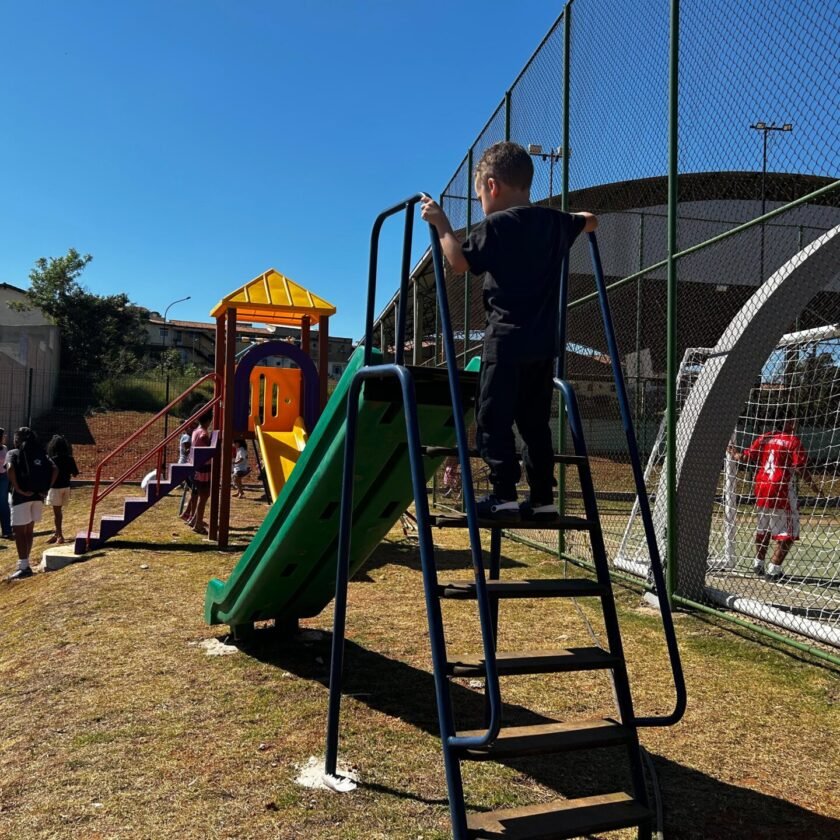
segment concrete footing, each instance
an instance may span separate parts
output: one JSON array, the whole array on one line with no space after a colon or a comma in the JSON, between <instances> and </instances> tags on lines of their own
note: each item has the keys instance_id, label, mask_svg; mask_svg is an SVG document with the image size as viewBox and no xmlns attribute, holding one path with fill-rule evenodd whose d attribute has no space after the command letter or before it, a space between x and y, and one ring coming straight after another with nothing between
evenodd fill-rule
<instances>
[{"instance_id":1,"label":"concrete footing","mask_svg":"<svg viewBox=\"0 0 840 840\"><path fill-rule=\"evenodd\" d=\"M79 555L74 554L74 547L72 543L50 547L43 552L42 559L39 569L42 571L54 571L65 567L79 560Z\"/></svg>"}]
</instances>

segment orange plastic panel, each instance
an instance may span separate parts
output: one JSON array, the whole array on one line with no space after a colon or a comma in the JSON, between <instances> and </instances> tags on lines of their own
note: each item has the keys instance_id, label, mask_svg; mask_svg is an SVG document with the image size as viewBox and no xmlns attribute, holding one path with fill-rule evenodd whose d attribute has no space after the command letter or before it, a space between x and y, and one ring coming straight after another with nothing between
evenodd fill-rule
<instances>
[{"instance_id":1,"label":"orange plastic panel","mask_svg":"<svg viewBox=\"0 0 840 840\"><path fill-rule=\"evenodd\" d=\"M254 432L255 426L261 425L265 431L292 431L296 419L301 415L300 397L301 393L301 372L299 368L258 367L252 371L250 379L250 406L248 426L249 432Z\"/></svg>"}]
</instances>

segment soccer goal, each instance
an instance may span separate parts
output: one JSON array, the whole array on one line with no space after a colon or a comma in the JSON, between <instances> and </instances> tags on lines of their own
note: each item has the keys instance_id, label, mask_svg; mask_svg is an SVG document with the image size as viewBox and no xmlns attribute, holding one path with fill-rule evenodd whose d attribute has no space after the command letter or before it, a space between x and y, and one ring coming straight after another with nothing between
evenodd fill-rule
<instances>
[{"instance_id":1,"label":"soccer goal","mask_svg":"<svg viewBox=\"0 0 840 840\"><path fill-rule=\"evenodd\" d=\"M810 483L801 480L796 490L801 534L784 560L782 579L772 580L754 573L756 520L755 464L740 463L728 455L723 458L713 506L704 591L709 600L829 644L840 646L840 413L840 329L836 324L784 335L766 361L729 440L734 451L742 451L761 435L780 430L785 422L796 420L795 432L807 452ZM649 560L636 502L613 563L617 568L643 578L648 574ZM662 423L644 474L652 497L655 527L660 545L665 546L664 422ZM693 386L707 362L718 354L708 348L687 349L678 372L677 407L679 415ZM767 554L768 562L775 548L772 541Z\"/></svg>"}]
</instances>

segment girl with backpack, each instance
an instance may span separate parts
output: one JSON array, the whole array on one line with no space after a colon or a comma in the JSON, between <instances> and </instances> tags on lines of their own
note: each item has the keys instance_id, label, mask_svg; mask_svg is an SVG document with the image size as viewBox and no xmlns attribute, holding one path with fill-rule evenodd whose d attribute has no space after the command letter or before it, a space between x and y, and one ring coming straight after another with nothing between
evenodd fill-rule
<instances>
[{"instance_id":1,"label":"girl with backpack","mask_svg":"<svg viewBox=\"0 0 840 840\"><path fill-rule=\"evenodd\" d=\"M15 448L7 453L7 472L12 490L11 497L11 522L18 553L17 569L7 580L13 581L31 577L30 556L34 535L34 524L41 520L44 498L58 475L58 470L47 454L34 431L28 427L21 427L15 432L14 439Z\"/></svg>"},{"instance_id":2,"label":"girl with backpack","mask_svg":"<svg viewBox=\"0 0 840 840\"><path fill-rule=\"evenodd\" d=\"M58 470L58 474L47 494L46 503L53 508L54 522L54 534L46 541L50 544L63 544L65 541L63 533L63 506L69 503L71 478L80 474L67 439L60 435L54 435L47 446L47 454Z\"/></svg>"}]
</instances>

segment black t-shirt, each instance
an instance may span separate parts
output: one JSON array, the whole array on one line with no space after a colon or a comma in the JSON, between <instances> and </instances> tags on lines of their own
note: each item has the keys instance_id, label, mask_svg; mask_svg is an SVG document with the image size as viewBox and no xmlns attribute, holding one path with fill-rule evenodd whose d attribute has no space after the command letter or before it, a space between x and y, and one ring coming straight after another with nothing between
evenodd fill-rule
<instances>
[{"instance_id":1,"label":"black t-shirt","mask_svg":"<svg viewBox=\"0 0 840 840\"><path fill-rule=\"evenodd\" d=\"M7 466L14 468L15 479L18 485L21 489L28 490L26 479L21 473L20 468L20 461L21 455L19 449L12 449L7 454ZM11 501L13 506L32 501L44 501L45 494L39 492L29 496L22 495L10 488L11 492ZM47 459L52 463L52 459Z\"/></svg>"},{"instance_id":2,"label":"black t-shirt","mask_svg":"<svg viewBox=\"0 0 840 840\"><path fill-rule=\"evenodd\" d=\"M484 360L499 361L499 353L516 355L521 358L550 358L556 354L561 261L585 225L585 218L545 207L523 206L492 213L472 231L463 247L463 252L472 273L484 274L483 297L487 321L484 344Z\"/></svg>"},{"instance_id":3,"label":"black t-shirt","mask_svg":"<svg viewBox=\"0 0 840 840\"><path fill-rule=\"evenodd\" d=\"M58 474L55 481L52 486L58 489L69 487L71 483L71 477L79 474L76 463L73 457L69 455L57 454L52 459L58 469Z\"/></svg>"}]
</instances>

